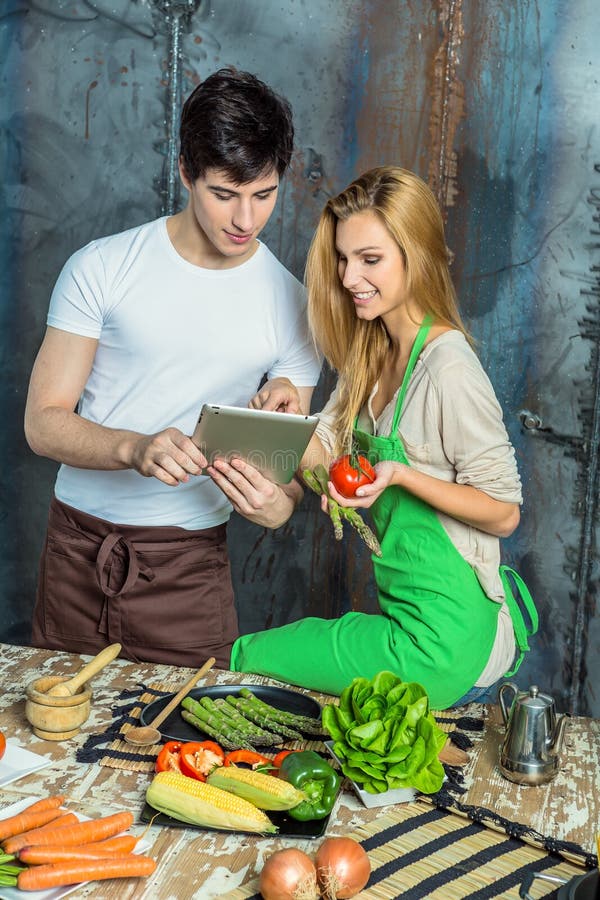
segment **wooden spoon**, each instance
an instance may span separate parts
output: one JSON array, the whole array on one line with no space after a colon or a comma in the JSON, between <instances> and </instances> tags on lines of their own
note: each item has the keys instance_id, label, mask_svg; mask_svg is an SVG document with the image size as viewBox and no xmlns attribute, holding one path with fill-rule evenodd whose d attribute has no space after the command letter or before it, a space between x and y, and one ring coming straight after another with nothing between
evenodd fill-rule
<instances>
[{"instance_id":1,"label":"wooden spoon","mask_svg":"<svg viewBox=\"0 0 600 900\"><path fill-rule=\"evenodd\" d=\"M54 685L48 692L49 696L66 697L73 696L83 684L100 671L117 657L121 649L121 644L116 643L106 647L89 662L72 678Z\"/></svg>"},{"instance_id":2,"label":"wooden spoon","mask_svg":"<svg viewBox=\"0 0 600 900\"><path fill-rule=\"evenodd\" d=\"M159 743L162 736L157 728L179 704L204 674L208 672L216 662L215 658L211 657L184 685L180 690L152 721L149 725L130 728L124 735L124 740L137 746Z\"/></svg>"}]
</instances>

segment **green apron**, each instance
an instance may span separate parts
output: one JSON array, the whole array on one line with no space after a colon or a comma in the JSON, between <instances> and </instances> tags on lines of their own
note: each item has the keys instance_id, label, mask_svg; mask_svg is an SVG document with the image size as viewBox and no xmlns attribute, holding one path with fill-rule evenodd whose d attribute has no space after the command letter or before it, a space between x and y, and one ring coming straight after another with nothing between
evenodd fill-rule
<instances>
[{"instance_id":1,"label":"green apron","mask_svg":"<svg viewBox=\"0 0 600 900\"><path fill-rule=\"evenodd\" d=\"M440 710L453 704L472 687L488 661L495 639L500 605L486 596L473 569L453 544L433 508L398 486L389 486L370 508L382 550L382 558L372 557L382 616L351 612L335 620L308 618L269 631L243 636L232 647L231 670L261 673L284 681L339 695L354 677L372 678L378 671L391 670L407 681L417 681L427 689L432 707ZM398 431L408 384L432 322L426 318L417 335L398 396L390 436L375 436L354 428L355 442L370 461L393 460L409 465ZM537 616L529 593L517 574L503 567L501 574L520 652L517 668L527 648L527 636L537 630ZM511 575L528 612L531 628L526 627L507 575Z\"/></svg>"}]
</instances>

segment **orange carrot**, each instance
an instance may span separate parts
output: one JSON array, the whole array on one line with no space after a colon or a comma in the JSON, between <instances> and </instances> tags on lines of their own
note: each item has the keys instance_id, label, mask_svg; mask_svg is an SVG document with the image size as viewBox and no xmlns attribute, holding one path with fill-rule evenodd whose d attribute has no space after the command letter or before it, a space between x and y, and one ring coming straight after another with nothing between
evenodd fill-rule
<instances>
[{"instance_id":1,"label":"orange carrot","mask_svg":"<svg viewBox=\"0 0 600 900\"><path fill-rule=\"evenodd\" d=\"M57 831L63 827L67 827L78 824L80 820L74 813L65 813L48 824L21 834L16 835L7 839L2 842L2 847L5 853L15 854L21 847L36 843L42 835L48 831Z\"/></svg>"},{"instance_id":2,"label":"orange carrot","mask_svg":"<svg viewBox=\"0 0 600 900\"><path fill-rule=\"evenodd\" d=\"M118 834L122 831L126 831L133 823L134 818L132 813L124 811L110 816L84 821L79 821L73 825L49 830L38 834L35 841L27 840L20 844L19 849L24 846L58 844L65 846L73 846L102 840ZM5 852L15 852L14 849Z\"/></svg>"},{"instance_id":3,"label":"orange carrot","mask_svg":"<svg viewBox=\"0 0 600 900\"><path fill-rule=\"evenodd\" d=\"M90 848L96 848L103 851L113 851L113 855L117 853L131 853L141 838L130 834L125 834L103 840L90 843Z\"/></svg>"},{"instance_id":4,"label":"orange carrot","mask_svg":"<svg viewBox=\"0 0 600 900\"><path fill-rule=\"evenodd\" d=\"M46 809L51 809L61 807L65 800L65 796L60 795L50 796L36 801L21 811L21 814L33 812Z\"/></svg>"},{"instance_id":5,"label":"orange carrot","mask_svg":"<svg viewBox=\"0 0 600 900\"><path fill-rule=\"evenodd\" d=\"M75 846L49 845L25 846L17 854L20 861L29 865L34 865L58 863L74 860L95 859L117 856L123 854L130 854L139 839L132 835L124 835L104 841Z\"/></svg>"},{"instance_id":6,"label":"orange carrot","mask_svg":"<svg viewBox=\"0 0 600 900\"><path fill-rule=\"evenodd\" d=\"M23 812L10 817L4 820L0 820L0 841L13 836L33 829L42 826L63 815L62 811L55 808L45 809L30 812Z\"/></svg>"},{"instance_id":7,"label":"orange carrot","mask_svg":"<svg viewBox=\"0 0 600 900\"><path fill-rule=\"evenodd\" d=\"M34 866L19 873L17 880L17 885L20 890L29 891L37 891L59 886L68 885L91 880L101 880L113 878L138 877L151 875L156 867L156 861L150 857L132 854L119 857L109 857L98 860L64 862L53 865L44 865Z\"/></svg>"}]
</instances>

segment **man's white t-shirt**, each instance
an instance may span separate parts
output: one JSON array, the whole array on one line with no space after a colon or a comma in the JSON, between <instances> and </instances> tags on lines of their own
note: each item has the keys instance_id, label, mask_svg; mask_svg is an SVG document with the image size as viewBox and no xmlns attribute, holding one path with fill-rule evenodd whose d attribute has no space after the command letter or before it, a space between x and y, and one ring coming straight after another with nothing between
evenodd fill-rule
<instances>
[{"instance_id":1,"label":"man's white t-shirt","mask_svg":"<svg viewBox=\"0 0 600 900\"><path fill-rule=\"evenodd\" d=\"M306 325L304 288L262 243L251 258L235 268L217 270L201 268L181 258L170 241L164 217L128 231L91 242L68 259L53 290L47 321L49 326L99 340L92 369L76 410L83 417L102 426L153 434L173 425L191 436L204 402L246 407L263 377L287 376L297 387L316 385L321 367ZM189 529L206 528L226 522L232 510L228 500L208 476L191 476L189 481L174 488L130 470L88 470L61 465L54 490L59 500L84 512L119 524L177 526Z\"/></svg>"}]
</instances>

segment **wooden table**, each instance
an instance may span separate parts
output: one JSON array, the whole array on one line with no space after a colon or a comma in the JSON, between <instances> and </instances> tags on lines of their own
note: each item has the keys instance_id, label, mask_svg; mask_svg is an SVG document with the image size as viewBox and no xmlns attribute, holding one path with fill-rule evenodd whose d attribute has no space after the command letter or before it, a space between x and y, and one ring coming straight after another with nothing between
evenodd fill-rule
<instances>
[{"instance_id":1,"label":"wooden table","mask_svg":"<svg viewBox=\"0 0 600 900\"><path fill-rule=\"evenodd\" d=\"M38 797L58 793L67 795L69 807L91 817L98 817L117 810L131 810L135 817L134 832L140 834L144 828L139 822L150 774L76 762L76 751L82 747L91 734L103 732L113 721L113 706L125 689L157 682L183 683L193 670L116 660L92 680L93 698L91 716L76 737L64 742L44 741L34 736L24 714L25 685L40 675L74 674L89 657L0 644L0 667L3 688L0 703L0 720L6 737L31 751L52 759L51 765L3 788L1 794L2 807L28 796ZM78 891L77 895L102 899L141 898L156 900L220 897L252 881L260 870L266 857L276 850L292 846L313 854L315 841L152 826L147 836L152 845L148 853L158 860L157 870L150 878L90 883ZM386 815L390 808L366 809L351 792L343 789L327 829L327 835L347 834ZM247 682L263 684L269 681L260 677L213 670L203 683L214 684ZM360 898L379 897L379 893L367 890L359 894Z\"/></svg>"}]
</instances>

